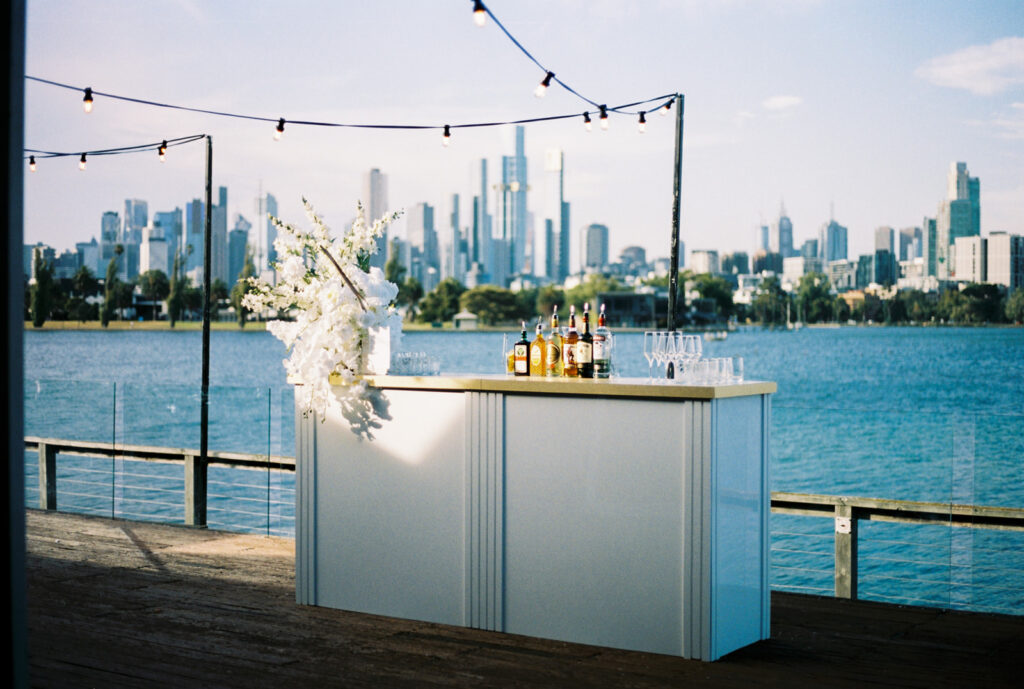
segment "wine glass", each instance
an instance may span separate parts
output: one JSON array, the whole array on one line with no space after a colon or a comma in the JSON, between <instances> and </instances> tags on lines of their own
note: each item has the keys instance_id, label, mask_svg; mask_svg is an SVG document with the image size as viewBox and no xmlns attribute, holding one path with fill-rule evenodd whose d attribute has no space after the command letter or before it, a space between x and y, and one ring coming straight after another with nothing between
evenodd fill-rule
<instances>
[{"instance_id":1,"label":"wine glass","mask_svg":"<svg viewBox=\"0 0 1024 689\"><path fill-rule=\"evenodd\" d=\"M652 331L644 331L643 350L643 354L649 365L649 372L648 381L653 381L653 364L655 356L654 354L655 342L657 333Z\"/></svg>"}]
</instances>

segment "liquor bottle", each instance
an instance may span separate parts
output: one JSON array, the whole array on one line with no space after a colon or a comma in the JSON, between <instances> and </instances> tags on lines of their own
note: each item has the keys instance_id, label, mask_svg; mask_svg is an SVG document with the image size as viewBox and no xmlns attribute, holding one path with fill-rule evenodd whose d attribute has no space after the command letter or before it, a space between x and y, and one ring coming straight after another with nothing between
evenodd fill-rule
<instances>
[{"instance_id":1,"label":"liquor bottle","mask_svg":"<svg viewBox=\"0 0 1024 689\"><path fill-rule=\"evenodd\" d=\"M611 333L606 324L605 304L601 304L597 327L593 336L593 348L594 374L596 378L609 378L611 371Z\"/></svg>"},{"instance_id":2,"label":"liquor bottle","mask_svg":"<svg viewBox=\"0 0 1024 689\"><path fill-rule=\"evenodd\" d=\"M577 363L576 352L576 347L579 337L576 329L575 312L575 306L570 306L569 329L562 346L563 376L568 377L578 377L579 372Z\"/></svg>"},{"instance_id":3,"label":"liquor bottle","mask_svg":"<svg viewBox=\"0 0 1024 689\"><path fill-rule=\"evenodd\" d=\"M582 331L579 337L576 347L576 358L580 378L593 378L595 371L593 356L593 336L590 331L589 316L589 303L585 303L583 312L582 323Z\"/></svg>"},{"instance_id":4,"label":"liquor bottle","mask_svg":"<svg viewBox=\"0 0 1024 689\"><path fill-rule=\"evenodd\" d=\"M560 377L563 371L562 358L562 349L563 339L560 332L557 310L559 308L555 304L551 320L551 330L546 343L547 347L547 353L545 358L546 374L549 377Z\"/></svg>"},{"instance_id":5,"label":"liquor bottle","mask_svg":"<svg viewBox=\"0 0 1024 689\"><path fill-rule=\"evenodd\" d=\"M514 348L514 374L517 376L528 376L530 372L529 369L529 351L530 343L527 338L527 332L524 320L522 323L522 331L520 340L515 343Z\"/></svg>"},{"instance_id":6,"label":"liquor bottle","mask_svg":"<svg viewBox=\"0 0 1024 689\"><path fill-rule=\"evenodd\" d=\"M536 327L536 335L534 340L530 346L530 359L529 372L530 376L546 376L546 356L547 352L546 343L543 333L543 327L541 319L538 319Z\"/></svg>"}]
</instances>

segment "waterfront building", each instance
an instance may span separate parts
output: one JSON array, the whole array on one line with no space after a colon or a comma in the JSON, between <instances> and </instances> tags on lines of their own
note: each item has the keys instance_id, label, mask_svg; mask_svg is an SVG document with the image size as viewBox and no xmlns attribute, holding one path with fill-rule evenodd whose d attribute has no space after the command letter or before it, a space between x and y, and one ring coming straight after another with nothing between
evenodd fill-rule
<instances>
[{"instance_id":1,"label":"waterfront building","mask_svg":"<svg viewBox=\"0 0 1024 689\"><path fill-rule=\"evenodd\" d=\"M582 268L592 268L601 269L609 264L609 231L607 226L599 223L592 223L583 228L582 235L581 257L583 257Z\"/></svg>"},{"instance_id":2,"label":"waterfront building","mask_svg":"<svg viewBox=\"0 0 1024 689\"><path fill-rule=\"evenodd\" d=\"M525 152L525 128L517 125L514 130L515 142L514 156L502 156L501 184L495 184L496 200L495 212L498 218L495 236L504 240L508 249L508 270L510 275L523 273L526 269L526 256L531 253L527 248L528 241L527 194L528 190L527 163Z\"/></svg>"},{"instance_id":3,"label":"waterfront building","mask_svg":"<svg viewBox=\"0 0 1024 689\"><path fill-rule=\"evenodd\" d=\"M970 176L965 162L956 162L951 164L947 179L947 198L939 204L936 222L936 235L937 275L941 280L956 275L954 243L957 237L980 236L980 183L978 178Z\"/></svg>"},{"instance_id":4,"label":"waterfront building","mask_svg":"<svg viewBox=\"0 0 1024 689\"><path fill-rule=\"evenodd\" d=\"M154 213L153 229L159 232L166 242L168 251L168 263L162 270L169 276L172 271L175 251L180 251L182 247L183 235L182 209L177 207L172 211Z\"/></svg>"},{"instance_id":5,"label":"waterfront building","mask_svg":"<svg viewBox=\"0 0 1024 689\"><path fill-rule=\"evenodd\" d=\"M783 273L783 259L782 255L776 252L767 252L760 250L754 253L752 268L752 272L756 274L768 273L779 274Z\"/></svg>"},{"instance_id":6,"label":"waterfront building","mask_svg":"<svg viewBox=\"0 0 1024 689\"><path fill-rule=\"evenodd\" d=\"M40 242L33 245L24 245L22 257L23 261L23 274L31 281L35 281L36 277L36 257L41 256L43 261L52 267L56 259L56 252L54 248Z\"/></svg>"},{"instance_id":7,"label":"waterfront building","mask_svg":"<svg viewBox=\"0 0 1024 689\"><path fill-rule=\"evenodd\" d=\"M897 260L895 255L892 251L885 249L876 249L874 256L874 274L873 281L880 285L888 286L896 284L899 277Z\"/></svg>"},{"instance_id":8,"label":"waterfront building","mask_svg":"<svg viewBox=\"0 0 1024 689\"><path fill-rule=\"evenodd\" d=\"M771 229L769 225L761 224L758 231L758 237L757 248L765 252L769 252L772 251L771 244Z\"/></svg>"},{"instance_id":9,"label":"waterfront building","mask_svg":"<svg viewBox=\"0 0 1024 689\"><path fill-rule=\"evenodd\" d=\"M825 272L833 289L837 292L842 292L856 288L857 282L857 262L844 259L832 261L827 263L825 267Z\"/></svg>"},{"instance_id":10,"label":"waterfront building","mask_svg":"<svg viewBox=\"0 0 1024 689\"><path fill-rule=\"evenodd\" d=\"M249 232L252 226L242 215L237 214L235 225L228 235L228 286L232 287L237 282L238 278L244 267L247 253Z\"/></svg>"},{"instance_id":11,"label":"waterfront building","mask_svg":"<svg viewBox=\"0 0 1024 689\"><path fill-rule=\"evenodd\" d=\"M721 272L718 252L714 250L692 250L690 257L690 270L695 274L717 274Z\"/></svg>"},{"instance_id":12,"label":"waterfront building","mask_svg":"<svg viewBox=\"0 0 1024 689\"><path fill-rule=\"evenodd\" d=\"M960 282L966 282L981 283L987 281L987 242L985 238L978 236L973 237L957 237L954 243L954 262L955 272L950 276Z\"/></svg>"},{"instance_id":13,"label":"waterfront building","mask_svg":"<svg viewBox=\"0 0 1024 689\"><path fill-rule=\"evenodd\" d=\"M918 227L907 227L899 230L897 237L898 237L897 255L899 261L909 261L921 257L922 245L922 228Z\"/></svg>"},{"instance_id":14,"label":"waterfront building","mask_svg":"<svg viewBox=\"0 0 1024 689\"><path fill-rule=\"evenodd\" d=\"M120 217L118 213L113 211L107 211L102 214L101 224L99 261L97 267L96 275L101 278L104 276L109 262L115 254L115 246L120 243Z\"/></svg>"},{"instance_id":15,"label":"waterfront building","mask_svg":"<svg viewBox=\"0 0 1024 689\"><path fill-rule=\"evenodd\" d=\"M227 229L228 207L227 188L222 185L219 189L217 204L212 208L211 219L211 281L220 280L226 284L233 284L228 275L228 246Z\"/></svg>"},{"instance_id":16,"label":"waterfront building","mask_svg":"<svg viewBox=\"0 0 1024 689\"><path fill-rule=\"evenodd\" d=\"M874 254L859 255L857 262L855 286L856 290L862 290L875 282L875 271L876 263Z\"/></svg>"},{"instance_id":17,"label":"waterfront building","mask_svg":"<svg viewBox=\"0 0 1024 689\"><path fill-rule=\"evenodd\" d=\"M197 284L202 280L203 256L204 250L205 212L205 203L199 199L194 199L186 205L186 238L183 253L184 259L183 264L185 273L192 275L194 280L198 277Z\"/></svg>"},{"instance_id":18,"label":"waterfront building","mask_svg":"<svg viewBox=\"0 0 1024 689\"><path fill-rule=\"evenodd\" d=\"M77 251L65 250L58 255L53 263L54 275L55 279L72 279L81 265L79 256Z\"/></svg>"},{"instance_id":19,"label":"waterfront building","mask_svg":"<svg viewBox=\"0 0 1024 689\"><path fill-rule=\"evenodd\" d=\"M848 229L832 219L827 223L823 224L819 230L818 246L819 256L825 264L847 259L847 241Z\"/></svg>"},{"instance_id":20,"label":"waterfront building","mask_svg":"<svg viewBox=\"0 0 1024 689\"><path fill-rule=\"evenodd\" d=\"M76 251L79 257L79 265L86 267L96 276L99 272L100 248L98 243L94 237L88 242L80 242L76 243Z\"/></svg>"},{"instance_id":21,"label":"waterfront building","mask_svg":"<svg viewBox=\"0 0 1024 689\"><path fill-rule=\"evenodd\" d=\"M545 275L555 282L561 282L569 275L570 269L570 206L564 196L564 152L560 149L549 149L545 154L544 177L544 211L542 221L545 244Z\"/></svg>"},{"instance_id":22,"label":"waterfront building","mask_svg":"<svg viewBox=\"0 0 1024 689\"><path fill-rule=\"evenodd\" d=\"M1017 289L1024 288L1024 236L1012 235L1002 232L992 232L987 239L987 279L989 283L1001 285L1012 291Z\"/></svg>"},{"instance_id":23,"label":"waterfront building","mask_svg":"<svg viewBox=\"0 0 1024 689\"><path fill-rule=\"evenodd\" d=\"M937 276L938 257L937 246L937 228L936 219L926 217L923 219L921 241L921 256L924 261L924 270L926 276Z\"/></svg>"},{"instance_id":24,"label":"waterfront building","mask_svg":"<svg viewBox=\"0 0 1024 689\"><path fill-rule=\"evenodd\" d=\"M890 253L895 253L894 248L894 228L887 226L880 226L875 231L875 236L874 247L875 251L887 251Z\"/></svg>"},{"instance_id":25,"label":"waterfront building","mask_svg":"<svg viewBox=\"0 0 1024 689\"><path fill-rule=\"evenodd\" d=\"M259 238L259 227L264 229L263 236L264 242L261 248L257 248L255 263L258 272L262 273L263 270L272 270L277 260L276 250L273 245L277 235L277 230L270 218L278 216L278 205L275 197L271 193L261 194L256 199L256 226L257 238Z\"/></svg>"},{"instance_id":26,"label":"waterfront building","mask_svg":"<svg viewBox=\"0 0 1024 689\"><path fill-rule=\"evenodd\" d=\"M743 275L750 273L750 261L747 252L734 252L725 254L721 257L721 272L726 274Z\"/></svg>"},{"instance_id":27,"label":"waterfront building","mask_svg":"<svg viewBox=\"0 0 1024 689\"><path fill-rule=\"evenodd\" d=\"M818 258L819 252L819 243L818 239L807 239L802 243L799 253L799 257L814 258Z\"/></svg>"},{"instance_id":28,"label":"waterfront building","mask_svg":"<svg viewBox=\"0 0 1024 689\"><path fill-rule=\"evenodd\" d=\"M789 284L790 288L795 288L803 276L813 272L822 272L822 265L820 260L816 256L812 257L804 256L785 257L783 260L782 283L785 290Z\"/></svg>"}]
</instances>

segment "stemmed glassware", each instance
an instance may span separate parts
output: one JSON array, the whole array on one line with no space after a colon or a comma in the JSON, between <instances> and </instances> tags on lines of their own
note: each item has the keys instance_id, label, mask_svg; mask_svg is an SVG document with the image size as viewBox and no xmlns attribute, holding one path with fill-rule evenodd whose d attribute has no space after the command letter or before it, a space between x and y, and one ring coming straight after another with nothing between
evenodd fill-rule
<instances>
[{"instance_id":1,"label":"stemmed glassware","mask_svg":"<svg viewBox=\"0 0 1024 689\"><path fill-rule=\"evenodd\" d=\"M648 379L649 381L653 380L653 363L655 359L655 348L657 332L651 331L644 332L643 349L643 354L649 365L649 374Z\"/></svg>"}]
</instances>

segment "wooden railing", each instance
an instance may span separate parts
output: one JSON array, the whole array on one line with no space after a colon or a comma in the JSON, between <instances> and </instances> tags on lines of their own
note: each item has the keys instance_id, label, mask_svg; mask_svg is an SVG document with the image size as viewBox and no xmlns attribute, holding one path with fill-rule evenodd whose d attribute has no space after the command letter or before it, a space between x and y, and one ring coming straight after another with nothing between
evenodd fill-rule
<instances>
[{"instance_id":1,"label":"wooden railing","mask_svg":"<svg viewBox=\"0 0 1024 689\"><path fill-rule=\"evenodd\" d=\"M25 436L25 449L38 449L39 463L39 500L41 509L57 510L57 488L56 457L58 453L78 456L124 458L144 461L167 462L183 462L185 469L185 524L192 526L207 526L207 469L209 465L222 465L248 468L273 469L295 471L295 459L291 457L230 452L208 452L205 462L198 449L187 449L81 441Z\"/></svg>"},{"instance_id":2,"label":"wooden railing","mask_svg":"<svg viewBox=\"0 0 1024 689\"><path fill-rule=\"evenodd\" d=\"M778 492L771 492L771 509L772 513L828 517L834 519L835 547L835 597L857 599L858 545L858 523L864 520L909 523L928 523L959 527L1024 531L1024 509L944 503Z\"/></svg>"},{"instance_id":3,"label":"wooden railing","mask_svg":"<svg viewBox=\"0 0 1024 689\"><path fill-rule=\"evenodd\" d=\"M771 509L773 513L823 517L834 519L835 556L834 561L834 596L857 599L858 547L858 523L864 520L910 523L928 523L959 527L1024 531L1024 509L1000 507L782 492L771 492ZM217 465L295 471L294 457L227 452L209 452L205 463L198 450L66 440L50 438L25 437L25 448L38 450L40 509L57 510L56 454L98 457L111 457L160 462L183 462L185 467L185 523L194 526L206 526L206 478L208 465Z\"/></svg>"}]
</instances>

